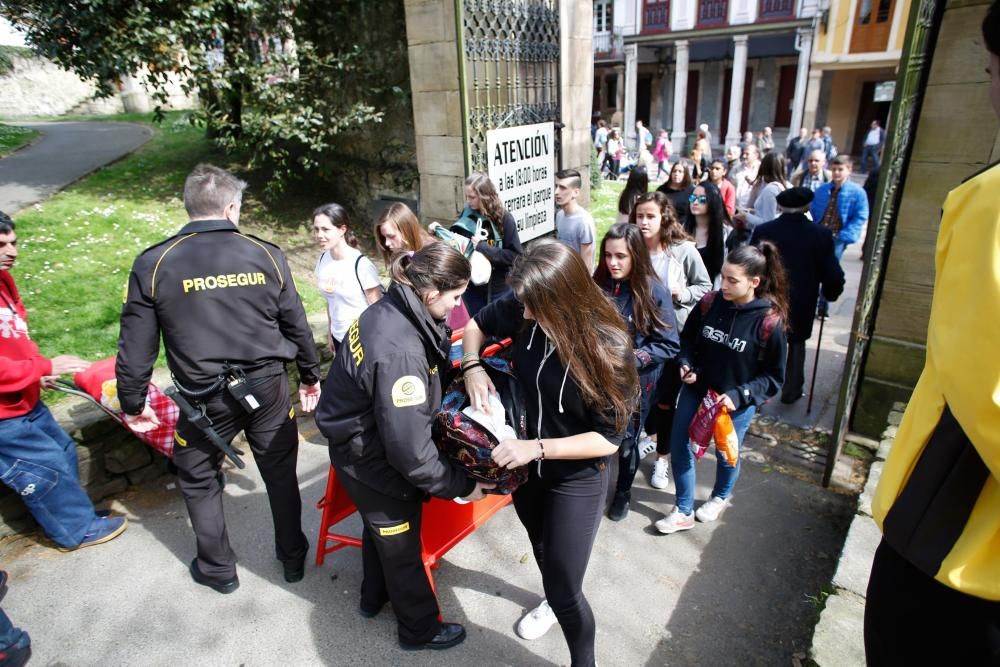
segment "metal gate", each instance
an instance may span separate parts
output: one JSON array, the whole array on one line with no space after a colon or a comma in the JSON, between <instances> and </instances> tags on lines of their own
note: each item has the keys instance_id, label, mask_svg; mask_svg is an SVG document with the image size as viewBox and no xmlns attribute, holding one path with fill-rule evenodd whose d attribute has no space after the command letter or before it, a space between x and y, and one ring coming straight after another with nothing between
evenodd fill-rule
<instances>
[{"instance_id":1,"label":"metal gate","mask_svg":"<svg viewBox=\"0 0 1000 667\"><path fill-rule=\"evenodd\" d=\"M493 129L560 120L559 72L560 52L559 0L455 0L460 23L460 76L462 81L463 131L466 143L466 171L487 173L486 132ZM560 153L559 132L556 132L555 148L558 164Z\"/></svg>"}]
</instances>

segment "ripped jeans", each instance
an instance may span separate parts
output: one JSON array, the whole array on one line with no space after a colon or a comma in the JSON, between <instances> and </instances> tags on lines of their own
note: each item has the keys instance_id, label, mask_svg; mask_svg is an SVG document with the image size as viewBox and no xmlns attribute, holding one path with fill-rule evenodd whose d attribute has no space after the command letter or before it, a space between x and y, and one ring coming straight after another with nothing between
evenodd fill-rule
<instances>
[{"instance_id":1,"label":"ripped jeans","mask_svg":"<svg viewBox=\"0 0 1000 667\"><path fill-rule=\"evenodd\" d=\"M18 494L48 537L61 546L71 548L79 545L95 517L94 507L80 484L75 441L58 425L45 405L40 400L27 415L0 420L0 480Z\"/></svg>"}]
</instances>

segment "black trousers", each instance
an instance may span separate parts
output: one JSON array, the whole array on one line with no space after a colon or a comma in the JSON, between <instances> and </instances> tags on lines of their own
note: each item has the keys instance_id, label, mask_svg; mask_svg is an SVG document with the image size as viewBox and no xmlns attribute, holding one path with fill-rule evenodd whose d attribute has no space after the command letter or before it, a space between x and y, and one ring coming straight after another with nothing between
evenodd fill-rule
<instances>
[{"instance_id":1,"label":"black trousers","mask_svg":"<svg viewBox=\"0 0 1000 667\"><path fill-rule=\"evenodd\" d=\"M632 415L626 436L619 449L618 471L616 485L616 493L630 495L630 491L639 467L640 461L638 444L640 432L646 422L657 396L657 389L660 378L660 368L654 371L640 376L640 394L639 411Z\"/></svg>"},{"instance_id":2,"label":"black trousers","mask_svg":"<svg viewBox=\"0 0 1000 667\"><path fill-rule=\"evenodd\" d=\"M433 638L440 628L438 603L424 568L421 555L421 526L423 503L416 500L408 501L388 496L356 480L338 469L338 479L354 502L363 520L362 543L363 580L361 590L361 606L367 610L377 610L387 601L391 602L397 619L399 640L409 643L424 643Z\"/></svg>"},{"instance_id":3,"label":"black trousers","mask_svg":"<svg viewBox=\"0 0 1000 667\"><path fill-rule=\"evenodd\" d=\"M786 374L781 393L781 400L785 402L792 402L800 398L804 390L805 378L806 345L805 341L788 341L787 348Z\"/></svg>"},{"instance_id":4,"label":"black trousers","mask_svg":"<svg viewBox=\"0 0 1000 667\"><path fill-rule=\"evenodd\" d=\"M261 407L250 414L224 391L213 396L206 404L207 413L220 437L228 443L240 430L244 431L266 487L275 531L276 557L283 562L304 559L310 546L301 528L301 500L296 472L298 435L289 397L287 375L283 374L248 381ZM211 443L203 432L192 425L182 414L177 425L178 444L174 451L174 462L178 470L178 479L196 536L198 568L208 577L226 579L235 575L236 556L230 545L224 517L220 469L224 455Z\"/></svg>"},{"instance_id":5,"label":"black trousers","mask_svg":"<svg viewBox=\"0 0 1000 667\"><path fill-rule=\"evenodd\" d=\"M600 471L585 478L565 481L540 480L533 465L529 481L514 492L513 502L519 518L526 529L541 576L546 599L558 619L569 648L572 667L592 667L595 663L595 648L596 622L591 608L581 589L600 521L609 479L608 464L602 463Z\"/></svg>"},{"instance_id":6,"label":"black trousers","mask_svg":"<svg viewBox=\"0 0 1000 667\"><path fill-rule=\"evenodd\" d=\"M867 591L864 638L868 666L925 665L929 664L983 666L1000 664L1000 601L985 600L952 589L919 570L900 555L883 540L876 551Z\"/></svg>"},{"instance_id":7,"label":"black trousers","mask_svg":"<svg viewBox=\"0 0 1000 667\"><path fill-rule=\"evenodd\" d=\"M677 400L682 384L679 373L679 367L675 360L670 360L665 363L658 383L657 392L658 396L650 412L650 420L652 424L647 423L647 433L652 429L657 435L657 456L665 456L670 454L670 444L673 421Z\"/></svg>"}]
</instances>

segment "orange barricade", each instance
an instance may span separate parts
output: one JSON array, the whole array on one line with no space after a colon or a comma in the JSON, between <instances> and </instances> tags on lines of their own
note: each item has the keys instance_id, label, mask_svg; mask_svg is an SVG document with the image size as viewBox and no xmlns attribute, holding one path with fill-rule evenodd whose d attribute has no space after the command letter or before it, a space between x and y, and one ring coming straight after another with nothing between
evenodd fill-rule
<instances>
[{"instance_id":1,"label":"orange barricade","mask_svg":"<svg viewBox=\"0 0 1000 667\"><path fill-rule=\"evenodd\" d=\"M437 568L439 560L452 548L512 500L510 495L487 495L485 499L472 503L462 504L449 500L433 498L423 506L421 535L423 564L432 588L436 590L431 571ZM322 511L319 542L317 546L316 564L321 567L327 554L349 546L361 547L361 538L333 532L334 526L357 511L354 503L337 480L335 469L330 466L325 496L315 506ZM510 338L483 349L482 356L491 356L511 343ZM462 332L458 331L451 336L453 343L461 340Z\"/></svg>"}]
</instances>

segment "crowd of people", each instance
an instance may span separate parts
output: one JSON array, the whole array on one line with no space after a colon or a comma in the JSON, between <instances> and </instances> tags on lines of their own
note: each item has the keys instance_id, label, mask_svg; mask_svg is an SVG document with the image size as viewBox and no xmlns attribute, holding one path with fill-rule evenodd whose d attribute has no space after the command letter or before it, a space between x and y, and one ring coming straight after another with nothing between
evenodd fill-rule
<instances>
[{"instance_id":1,"label":"crowd of people","mask_svg":"<svg viewBox=\"0 0 1000 667\"><path fill-rule=\"evenodd\" d=\"M708 396L730 416L738 448L757 409L770 398L792 403L802 395L804 350L817 304L838 298L844 282L838 261L868 218L862 189L849 182L851 160L837 155L826 170L820 147L812 150L793 187L769 131L746 139L737 162L713 158L706 127L689 157L672 162L665 131L655 137L639 123L638 136L654 158L631 168L614 225L599 239L593 217L580 203L582 175L571 169L555 176L556 235L522 247L516 225L489 176L474 173L464 181L465 206L452 224L424 227L406 204L392 203L370 223L390 285L358 247L358 226L343 206L329 201L314 209L310 223L319 252L314 286L326 301L329 349L335 359L326 380L287 261L280 248L239 230L244 183L223 169L199 164L185 182L184 201L190 221L176 235L142 252L132 267L124 300L116 365L117 391L125 422L138 433L160 426L146 396L161 339L178 392L201 409L201 418L183 412L176 428L174 462L196 539L190 574L194 581L226 595L240 588L236 560L225 526L221 442L244 431L265 483L274 524L275 553L288 583L302 580L309 545L301 526L301 502L295 468L299 438L284 365L293 361L299 370L299 411L312 412L329 443L331 463L363 519L360 614L371 617L391 601L404 649L447 649L466 638L461 624L444 622L420 558L421 507L427 496L476 501L492 490L436 448L431 427L451 365L450 330L464 328L461 371L472 407L489 414L494 386L479 353L486 341L510 337L512 370L523 392L526 428L521 438L500 441L491 453L496 466L529 470L513 500L542 576L543 600L516 624L521 638L537 638L558 621L575 665L593 665L596 624L581 587L602 514L617 522L628 516L633 484L643 459L656 451L648 478L654 488L665 489L673 472L677 500L654 527L665 535L717 520L732 501L740 460L717 456L715 485L708 501L694 507L695 455L688 443L688 425ZM0 340L5 358L1 430L6 442L32 441L24 452L5 446L0 454L4 482L22 494L47 536L68 550L107 542L125 531L127 519L93 508L79 484L73 441L55 424L38 395L54 376L86 369L89 363L70 355L46 359L27 335L26 312L9 271L17 254L14 222L0 217L0 291L15 335ZM602 150L614 169L617 131L606 132ZM618 460L611 505L604 507L611 479L610 457ZM40 479L50 479L50 493L33 493Z\"/></svg>"}]
</instances>

